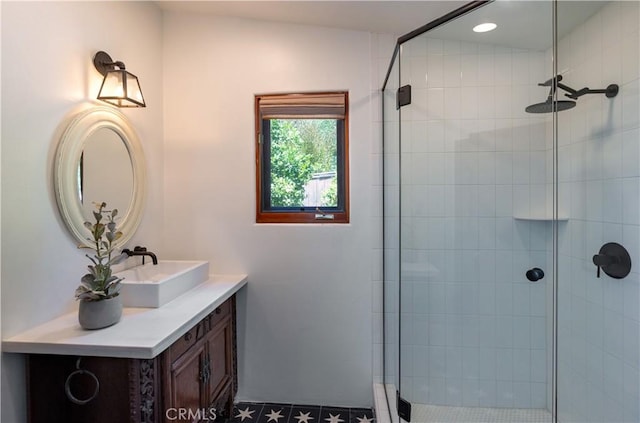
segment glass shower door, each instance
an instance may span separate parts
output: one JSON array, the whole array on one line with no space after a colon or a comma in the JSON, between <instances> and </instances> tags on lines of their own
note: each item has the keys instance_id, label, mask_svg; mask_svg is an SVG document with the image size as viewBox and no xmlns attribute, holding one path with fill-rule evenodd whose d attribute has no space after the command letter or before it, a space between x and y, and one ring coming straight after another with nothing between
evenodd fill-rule
<instances>
[{"instance_id":1,"label":"glass shower door","mask_svg":"<svg viewBox=\"0 0 640 423\"><path fill-rule=\"evenodd\" d=\"M400 388L399 373L399 283L399 231L400 227L399 214L400 201L399 148L400 139L399 126L399 113L396 107L396 92L398 88L399 76L399 61L396 60L389 71L387 82L387 88L383 93L383 185L383 272L384 276L383 293L384 328L383 345L383 370L385 391L393 419L397 422L396 403L396 393Z\"/></svg>"},{"instance_id":2,"label":"glass shower door","mask_svg":"<svg viewBox=\"0 0 640 423\"><path fill-rule=\"evenodd\" d=\"M551 77L551 2L519 2L508 7L524 7L522 14L540 17L538 37L546 37L546 45L516 45L516 40L467 35L478 20L495 12L505 13L505 2L495 2L401 44L400 61L400 86L411 85L411 104L400 107L400 396L412 404L411 421L427 422L520 421L551 421L552 397L551 359L552 335L552 264L550 250L552 237L550 160L553 145L546 135L552 116L525 113L537 85ZM532 281L526 277L528 270L539 268L548 276Z\"/></svg>"}]
</instances>

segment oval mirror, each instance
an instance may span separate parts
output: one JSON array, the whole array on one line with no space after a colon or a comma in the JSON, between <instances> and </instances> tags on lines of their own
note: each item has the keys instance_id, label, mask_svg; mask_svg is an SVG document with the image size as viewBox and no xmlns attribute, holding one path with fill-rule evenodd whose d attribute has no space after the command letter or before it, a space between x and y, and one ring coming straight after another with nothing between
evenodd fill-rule
<instances>
[{"instance_id":1,"label":"oval mirror","mask_svg":"<svg viewBox=\"0 0 640 423\"><path fill-rule=\"evenodd\" d=\"M54 170L54 181L57 204L63 220L73 237L82 245L90 245L89 234L84 225L85 221L94 222L92 213L95 209L95 203L106 202L108 209L118 208L118 228L124 233L117 243L117 247L122 246L133 236L141 220L144 203L146 181L144 157L140 142L132 127L123 114L113 109L105 107L95 107L82 112L72 117L62 135L57 149Z\"/></svg>"}]
</instances>

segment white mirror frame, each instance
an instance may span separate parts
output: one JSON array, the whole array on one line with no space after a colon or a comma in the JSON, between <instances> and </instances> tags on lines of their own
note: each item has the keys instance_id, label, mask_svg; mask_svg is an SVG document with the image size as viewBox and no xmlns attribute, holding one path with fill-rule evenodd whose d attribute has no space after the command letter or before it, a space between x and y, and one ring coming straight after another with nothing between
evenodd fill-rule
<instances>
[{"instance_id":1,"label":"white mirror frame","mask_svg":"<svg viewBox=\"0 0 640 423\"><path fill-rule=\"evenodd\" d=\"M113 108L98 106L90 108L71 117L67 126L62 135L57 149L54 168L54 186L58 208L64 222L72 235L81 245L90 246L89 233L83 223L87 220L83 213L83 209L78 196L79 189L77 177L77 171L80 159L87 140L91 134L102 128L111 129L121 138L128 152L131 162L133 174L133 184L131 204L127 211L119 209L118 228L124 234L116 243L116 247L121 247L133 236L141 221L144 207L146 188L146 176L144 155L141 144L132 126L123 114Z\"/></svg>"}]
</instances>

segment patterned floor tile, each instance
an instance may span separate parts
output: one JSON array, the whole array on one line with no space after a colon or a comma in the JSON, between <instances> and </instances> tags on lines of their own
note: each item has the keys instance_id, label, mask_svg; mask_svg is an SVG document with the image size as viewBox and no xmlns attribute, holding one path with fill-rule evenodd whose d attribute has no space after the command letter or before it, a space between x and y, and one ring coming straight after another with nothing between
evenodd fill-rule
<instances>
[{"instance_id":1,"label":"patterned floor tile","mask_svg":"<svg viewBox=\"0 0 640 423\"><path fill-rule=\"evenodd\" d=\"M349 408L340 408L322 407L320 415L320 423L345 423L349 422Z\"/></svg>"},{"instance_id":2,"label":"patterned floor tile","mask_svg":"<svg viewBox=\"0 0 640 423\"><path fill-rule=\"evenodd\" d=\"M227 423L375 423L374 413L372 409L360 408L349 408L328 406L312 405L302 405L277 403L240 402L235 404L231 419L227 420Z\"/></svg>"},{"instance_id":3,"label":"patterned floor tile","mask_svg":"<svg viewBox=\"0 0 640 423\"><path fill-rule=\"evenodd\" d=\"M263 407L263 403L237 403L234 407L232 413L231 419L229 419L229 422L234 423L257 423L260 417Z\"/></svg>"},{"instance_id":4,"label":"patterned floor tile","mask_svg":"<svg viewBox=\"0 0 640 423\"><path fill-rule=\"evenodd\" d=\"M289 404L273 404L269 403L264 405L262 411L260 418L257 423L288 423L291 412L292 406Z\"/></svg>"},{"instance_id":5,"label":"patterned floor tile","mask_svg":"<svg viewBox=\"0 0 640 423\"><path fill-rule=\"evenodd\" d=\"M321 408L318 406L304 406L293 406L290 418L288 423L320 423L320 416Z\"/></svg>"},{"instance_id":6,"label":"patterned floor tile","mask_svg":"<svg viewBox=\"0 0 640 423\"><path fill-rule=\"evenodd\" d=\"M350 408L350 418L349 423L372 423L375 421L374 416L373 409Z\"/></svg>"}]
</instances>

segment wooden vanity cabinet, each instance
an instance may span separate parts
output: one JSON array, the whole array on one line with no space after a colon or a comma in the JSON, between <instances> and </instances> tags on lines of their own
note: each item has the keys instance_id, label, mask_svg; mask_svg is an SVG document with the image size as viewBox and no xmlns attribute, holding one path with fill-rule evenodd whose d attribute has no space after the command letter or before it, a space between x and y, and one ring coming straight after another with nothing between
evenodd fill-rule
<instances>
[{"instance_id":1,"label":"wooden vanity cabinet","mask_svg":"<svg viewBox=\"0 0 640 423\"><path fill-rule=\"evenodd\" d=\"M94 357L81 357L79 368L92 372L100 382L99 392L95 399L84 405L76 404L69 400L65 393L65 383L69 375L77 369L78 357L54 355L34 354L28 356L27 365L28 399L28 422L33 423L127 423L209 422L215 417L220 421L230 416L237 387L235 321L235 296L233 296L189 330L162 353L153 359L141 359ZM95 382L85 374L78 374L72 378L70 388L78 399L90 398L95 388Z\"/></svg>"},{"instance_id":2,"label":"wooden vanity cabinet","mask_svg":"<svg viewBox=\"0 0 640 423\"><path fill-rule=\"evenodd\" d=\"M209 419L213 416L228 417L231 411L233 392L235 388L233 366L234 357L233 350L233 326L231 320L232 303L227 302L212 312L166 352L162 355L163 378L166 382L163 392L165 409L171 409L171 415L164 417L173 422L174 410L200 410L185 421L194 422ZM193 383L196 379L199 383Z\"/></svg>"}]
</instances>

